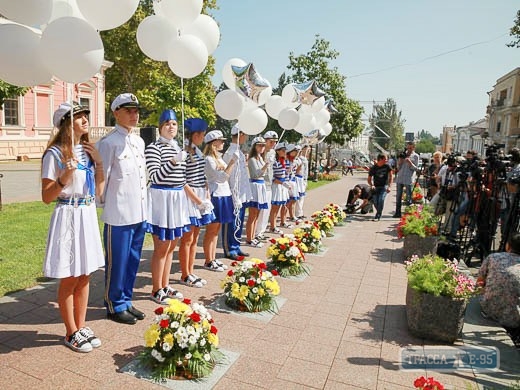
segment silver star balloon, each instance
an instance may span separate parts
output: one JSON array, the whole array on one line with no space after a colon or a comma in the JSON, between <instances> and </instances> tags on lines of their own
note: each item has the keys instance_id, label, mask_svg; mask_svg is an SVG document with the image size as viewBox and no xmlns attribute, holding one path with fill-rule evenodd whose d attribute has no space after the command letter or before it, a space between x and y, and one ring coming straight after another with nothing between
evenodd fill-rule
<instances>
[{"instance_id":1,"label":"silver star balloon","mask_svg":"<svg viewBox=\"0 0 520 390\"><path fill-rule=\"evenodd\" d=\"M310 105L316 100L321 97L325 95L325 92L320 89L317 84L316 81L312 80L304 83L299 84L295 84L294 87L298 95L300 103Z\"/></svg>"},{"instance_id":2,"label":"silver star balloon","mask_svg":"<svg viewBox=\"0 0 520 390\"><path fill-rule=\"evenodd\" d=\"M326 101L324 105L331 114L338 113L339 111L337 110L333 104L333 100L331 99L330 99Z\"/></svg>"},{"instance_id":3,"label":"silver star balloon","mask_svg":"<svg viewBox=\"0 0 520 390\"><path fill-rule=\"evenodd\" d=\"M304 144L311 145L311 146L317 144L321 143L326 137L326 136L322 131L321 129L315 129L310 131L303 136Z\"/></svg>"},{"instance_id":4,"label":"silver star balloon","mask_svg":"<svg viewBox=\"0 0 520 390\"><path fill-rule=\"evenodd\" d=\"M256 70L252 62L242 67L232 65L231 67L236 81L236 90L244 96L251 99L256 103L258 103L261 92L270 87L270 83L261 76Z\"/></svg>"}]
</instances>

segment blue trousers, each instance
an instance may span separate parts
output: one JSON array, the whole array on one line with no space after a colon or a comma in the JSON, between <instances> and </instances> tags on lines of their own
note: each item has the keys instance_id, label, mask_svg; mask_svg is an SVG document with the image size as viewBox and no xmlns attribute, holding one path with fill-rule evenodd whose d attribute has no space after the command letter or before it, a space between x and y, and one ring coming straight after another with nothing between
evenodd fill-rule
<instances>
[{"instance_id":1,"label":"blue trousers","mask_svg":"<svg viewBox=\"0 0 520 390\"><path fill-rule=\"evenodd\" d=\"M372 198L372 203L373 201L376 211L375 218L381 218L383 210L385 198L386 198L387 190L387 186L382 186L384 187L376 187Z\"/></svg>"},{"instance_id":2,"label":"blue trousers","mask_svg":"<svg viewBox=\"0 0 520 390\"><path fill-rule=\"evenodd\" d=\"M233 222L231 223L222 224L222 230L221 228L222 238L222 243L224 251L225 256L234 255L240 255L242 252L240 248L240 242L239 240L242 234L244 218L245 218L245 211L246 207L242 206L239 212L238 222L236 216Z\"/></svg>"},{"instance_id":3,"label":"blue trousers","mask_svg":"<svg viewBox=\"0 0 520 390\"><path fill-rule=\"evenodd\" d=\"M396 209L395 213L398 215L401 215L401 208L403 191L405 188L406 192L406 201L407 205L411 205L412 191L412 185L402 184L397 183L396 185L397 189L396 198Z\"/></svg>"},{"instance_id":4,"label":"blue trousers","mask_svg":"<svg viewBox=\"0 0 520 390\"><path fill-rule=\"evenodd\" d=\"M140 261L146 226L146 222L136 224L121 226L105 225L103 234L105 246L105 290L104 301L108 312L115 313L126 310L132 306L132 298L134 285Z\"/></svg>"}]
</instances>

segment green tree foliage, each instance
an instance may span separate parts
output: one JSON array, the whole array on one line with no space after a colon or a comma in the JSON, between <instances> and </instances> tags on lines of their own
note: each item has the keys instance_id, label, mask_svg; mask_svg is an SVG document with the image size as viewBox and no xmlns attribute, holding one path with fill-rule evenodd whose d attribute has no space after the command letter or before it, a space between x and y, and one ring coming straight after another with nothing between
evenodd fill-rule
<instances>
[{"instance_id":1,"label":"green tree foliage","mask_svg":"<svg viewBox=\"0 0 520 390\"><path fill-rule=\"evenodd\" d=\"M331 67L330 62L338 57L340 53L332 48L330 43L316 34L316 39L311 49L308 53L300 55L295 55L292 51L289 56L289 65L286 67L293 73L286 77L282 76L279 81L283 83L278 86L280 91L287 83L302 83L313 79L326 94L327 99L333 99L334 105L339 112L332 115L330 121L333 127L331 134L327 137L327 141L342 145L348 140L357 136L362 132L363 128L361 120L361 116L363 109L357 101L348 98L346 93L345 86L346 77L341 74L336 67Z\"/></svg>"},{"instance_id":2,"label":"green tree foliage","mask_svg":"<svg viewBox=\"0 0 520 390\"><path fill-rule=\"evenodd\" d=\"M370 118L370 124L373 128L372 137L374 141L393 154L402 151L404 148L404 127L405 119L403 119L401 111L398 111L396 103L392 98L388 98L384 104L374 106L374 111Z\"/></svg>"},{"instance_id":3,"label":"green tree foliage","mask_svg":"<svg viewBox=\"0 0 520 390\"><path fill-rule=\"evenodd\" d=\"M118 28L101 32L105 48L105 58L115 64L106 71L106 109L109 114L106 118L111 118L109 107L111 101L119 94L125 92L133 92L138 98L143 108L141 119L141 124L157 125L159 114L166 108L173 108L181 121L182 97L184 93L184 109L185 117L201 117L207 120L210 124L215 125L216 117L213 106L215 92L210 78L214 73L214 59L210 57L206 68L203 73L192 79L184 80L184 88L181 88L181 79L170 70L167 63L155 61L144 55L138 46L136 38L136 32L140 22L147 16L153 14L153 5L152 0L141 0L138 9L130 20ZM204 13L217 8L216 0L204 0Z\"/></svg>"},{"instance_id":4,"label":"green tree foliage","mask_svg":"<svg viewBox=\"0 0 520 390\"><path fill-rule=\"evenodd\" d=\"M433 135L429 132L423 129L419 132L418 136L419 140L426 140L430 141L435 145L439 144L440 142L440 138Z\"/></svg>"},{"instance_id":5,"label":"green tree foliage","mask_svg":"<svg viewBox=\"0 0 520 390\"><path fill-rule=\"evenodd\" d=\"M432 140L428 139L422 139L417 142L416 143L416 147L415 151L418 153L432 153L436 151L436 147Z\"/></svg>"},{"instance_id":6,"label":"green tree foliage","mask_svg":"<svg viewBox=\"0 0 520 390\"><path fill-rule=\"evenodd\" d=\"M511 27L510 31L510 35L514 40L508 44L506 45L510 47L520 48L520 10L518 10L516 16L513 27Z\"/></svg>"},{"instance_id":7,"label":"green tree foliage","mask_svg":"<svg viewBox=\"0 0 520 390\"><path fill-rule=\"evenodd\" d=\"M2 106L7 98L8 99L14 98L25 94L30 89L26 87L21 87L15 86L1 80L0 81L0 111L2 108Z\"/></svg>"}]
</instances>

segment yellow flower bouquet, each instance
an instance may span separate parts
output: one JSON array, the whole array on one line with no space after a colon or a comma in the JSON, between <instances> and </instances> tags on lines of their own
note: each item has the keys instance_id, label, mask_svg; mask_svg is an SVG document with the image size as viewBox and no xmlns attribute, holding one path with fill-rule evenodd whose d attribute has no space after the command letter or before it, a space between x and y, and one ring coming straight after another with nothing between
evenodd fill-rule
<instances>
[{"instance_id":1,"label":"yellow flower bouquet","mask_svg":"<svg viewBox=\"0 0 520 390\"><path fill-rule=\"evenodd\" d=\"M308 272L307 268L303 263L305 260L304 255L297 242L290 237L283 236L275 240L274 238L270 240L271 245L267 249L267 257L271 259L271 269L276 269L281 276L283 277L299 275L303 273L307 274Z\"/></svg>"},{"instance_id":2,"label":"yellow flower bouquet","mask_svg":"<svg viewBox=\"0 0 520 390\"><path fill-rule=\"evenodd\" d=\"M265 262L256 258L250 259L232 263L233 269L229 270L226 277L221 281L221 286L224 290L226 300L226 304L233 308L243 311L254 312L266 311L277 312L277 306L274 297L280 293L280 288L278 283L274 277L278 275L276 270L268 271Z\"/></svg>"},{"instance_id":3,"label":"yellow flower bouquet","mask_svg":"<svg viewBox=\"0 0 520 390\"><path fill-rule=\"evenodd\" d=\"M192 303L188 298L181 301L172 298L167 307L161 306L154 310L155 319L145 333L145 349L140 356L141 361L151 369L153 378L157 381L178 376L182 376L190 379L208 376L212 371L215 365L224 359L224 355L217 349L219 340L214 322L208 310L201 303Z\"/></svg>"},{"instance_id":4,"label":"yellow flower bouquet","mask_svg":"<svg viewBox=\"0 0 520 390\"><path fill-rule=\"evenodd\" d=\"M334 236L332 231L334 226L334 222L332 214L329 211L323 210L317 211L312 214L311 217L318 226L321 231L327 236Z\"/></svg>"},{"instance_id":5,"label":"yellow flower bouquet","mask_svg":"<svg viewBox=\"0 0 520 390\"><path fill-rule=\"evenodd\" d=\"M328 203L323 209L324 211L328 211L331 215L333 222L335 226L343 225L344 223L344 219L346 218L346 214L339 205L332 203Z\"/></svg>"},{"instance_id":6,"label":"yellow flower bouquet","mask_svg":"<svg viewBox=\"0 0 520 390\"><path fill-rule=\"evenodd\" d=\"M304 222L297 222L297 227L293 230L293 234L296 241L298 245L302 252L307 253L318 253L322 243L322 234L318 226L315 222L306 221Z\"/></svg>"}]
</instances>

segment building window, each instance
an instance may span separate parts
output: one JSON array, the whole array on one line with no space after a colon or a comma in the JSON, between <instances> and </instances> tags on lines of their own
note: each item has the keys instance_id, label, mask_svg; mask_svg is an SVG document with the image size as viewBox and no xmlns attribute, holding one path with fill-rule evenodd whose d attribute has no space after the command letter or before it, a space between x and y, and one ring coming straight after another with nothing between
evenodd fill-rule
<instances>
[{"instance_id":1,"label":"building window","mask_svg":"<svg viewBox=\"0 0 520 390\"><path fill-rule=\"evenodd\" d=\"M499 121L497 122L496 131L498 133L500 133L501 127L501 121Z\"/></svg>"},{"instance_id":2,"label":"building window","mask_svg":"<svg viewBox=\"0 0 520 390\"><path fill-rule=\"evenodd\" d=\"M4 119L5 125L10 126L19 126L19 105L17 99L6 99L4 102Z\"/></svg>"},{"instance_id":3,"label":"building window","mask_svg":"<svg viewBox=\"0 0 520 390\"><path fill-rule=\"evenodd\" d=\"M82 106L88 107L91 112L92 110L90 104L90 99L86 98L81 98L80 96L79 103ZM89 118L88 116L89 122L90 123L92 123L91 118L91 113L89 113Z\"/></svg>"}]
</instances>

